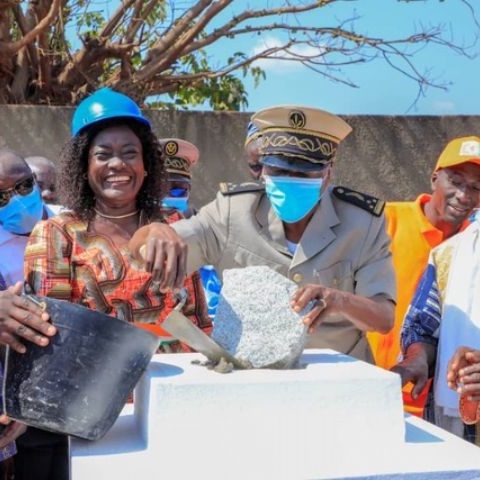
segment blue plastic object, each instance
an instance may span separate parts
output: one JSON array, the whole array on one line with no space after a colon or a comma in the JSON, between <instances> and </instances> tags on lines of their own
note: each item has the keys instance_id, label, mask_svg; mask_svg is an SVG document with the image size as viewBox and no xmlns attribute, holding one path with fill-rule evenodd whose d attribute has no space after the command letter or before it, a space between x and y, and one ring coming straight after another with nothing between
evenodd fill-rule
<instances>
[{"instance_id":1,"label":"blue plastic object","mask_svg":"<svg viewBox=\"0 0 480 480\"><path fill-rule=\"evenodd\" d=\"M101 121L114 118L131 118L151 128L151 125L148 119L144 117L139 106L129 97L123 94L107 88L101 88L85 99L79 104L74 113L71 127L72 135L75 136L79 134L87 127Z\"/></svg>"},{"instance_id":2,"label":"blue plastic object","mask_svg":"<svg viewBox=\"0 0 480 480\"><path fill-rule=\"evenodd\" d=\"M208 313L211 318L214 318L218 304L222 285L221 281L214 267L210 265L207 265L200 268L199 272L204 289L207 302Z\"/></svg>"}]
</instances>

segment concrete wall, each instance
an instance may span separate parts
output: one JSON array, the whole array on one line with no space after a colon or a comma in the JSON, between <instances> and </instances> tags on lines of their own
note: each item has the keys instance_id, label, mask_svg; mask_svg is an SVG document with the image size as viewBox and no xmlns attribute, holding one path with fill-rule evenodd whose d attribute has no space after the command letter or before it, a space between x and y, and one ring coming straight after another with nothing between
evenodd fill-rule
<instances>
[{"instance_id":1,"label":"concrete wall","mask_svg":"<svg viewBox=\"0 0 480 480\"><path fill-rule=\"evenodd\" d=\"M346 121L353 127L353 132L341 146L336 167L336 182L389 200L403 200L412 199L421 192L429 190L429 178L437 157L447 141L455 136L480 134L480 116L447 116L443 117L425 116L345 116ZM240 181L249 179L243 157L243 144L249 113L153 111L146 112L154 125L155 131L160 137L175 136L194 142L202 152L200 162L194 172L194 201L198 206L213 198L221 181ZM72 108L40 106L0 106L0 146L8 146L25 155L39 154L56 160L64 143L68 138Z\"/></svg>"}]
</instances>

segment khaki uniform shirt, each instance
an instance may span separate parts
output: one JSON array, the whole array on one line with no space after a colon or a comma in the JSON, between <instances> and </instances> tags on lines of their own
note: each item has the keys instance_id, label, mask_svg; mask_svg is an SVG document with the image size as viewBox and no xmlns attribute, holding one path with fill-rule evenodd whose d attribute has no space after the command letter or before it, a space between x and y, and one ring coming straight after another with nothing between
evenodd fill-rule
<instances>
[{"instance_id":1,"label":"khaki uniform shirt","mask_svg":"<svg viewBox=\"0 0 480 480\"><path fill-rule=\"evenodd\" d=\"M368 297L380 294L395 302L395 280L389 248L390 241L385 231L385 221L383 215L377 217L364 210L333 195L330 188L323 196L320 204L309 223L293 256L289 253L282 223L272 209L264 191L218 195L216 199L201 209L197 215L171 225L189 246L188 263L189 273L206 264L213 264L220 273L225 269L259 265L267 265L300 285L314 283ZM314 348L331 348L367 361L372 361L370 350L364 334L344 317L332 315L325 319L314 333L310 335L307 346Z\"/></svg>"}]
</instances>

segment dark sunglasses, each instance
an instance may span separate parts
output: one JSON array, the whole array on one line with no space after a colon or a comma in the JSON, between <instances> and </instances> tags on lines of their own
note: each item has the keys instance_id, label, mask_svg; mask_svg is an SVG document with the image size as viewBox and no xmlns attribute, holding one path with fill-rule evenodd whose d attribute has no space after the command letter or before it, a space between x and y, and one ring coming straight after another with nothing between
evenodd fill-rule
<instances>
[{"instance_id":1,"label":"dark sunglasses","mask_svg":"<svg viewBox=\"0 0 480 480\"><path fill-rule=\"evenodd\" d=\"M188 189L186 188L178 187L174 187L170 189L170 196L175 198L186 197L188 194Z\"/></svg>"},{"instance_id":2,"label":"dark sunglasses","mask_svg":"<svg viewBox=\"0 0 480 480\"><path fill-rule=\"evenodd\" d=\"M10 188L11 189L0 190L0 208L5 207L9 203L11 198L16 194L21 196L25 196L31 193L35 186L35 181L33 176L27 178L16 183L14 187Z\"/></svg>"}]
</instances>

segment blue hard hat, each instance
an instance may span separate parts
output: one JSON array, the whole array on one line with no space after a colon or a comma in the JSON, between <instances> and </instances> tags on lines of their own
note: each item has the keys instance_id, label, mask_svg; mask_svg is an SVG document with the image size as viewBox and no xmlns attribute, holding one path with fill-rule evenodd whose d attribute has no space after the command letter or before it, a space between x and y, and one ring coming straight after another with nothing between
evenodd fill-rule
<instances>
[{"instance_id":1,"label":"blue hard hat","mask_svg":"<svg viewBox=\"0 0 480 480\"><path fill-rule=\"evenodd\" d=\"M101 88L85 99L79 104L74 113L71 127L72 135L76 136L86 127L107 119L118 118L129 118L137 121L151 128L151 125L148 119L144 117L138 105L129 97L123 94L107 88Z\"/></svg>"}]
</instances>

